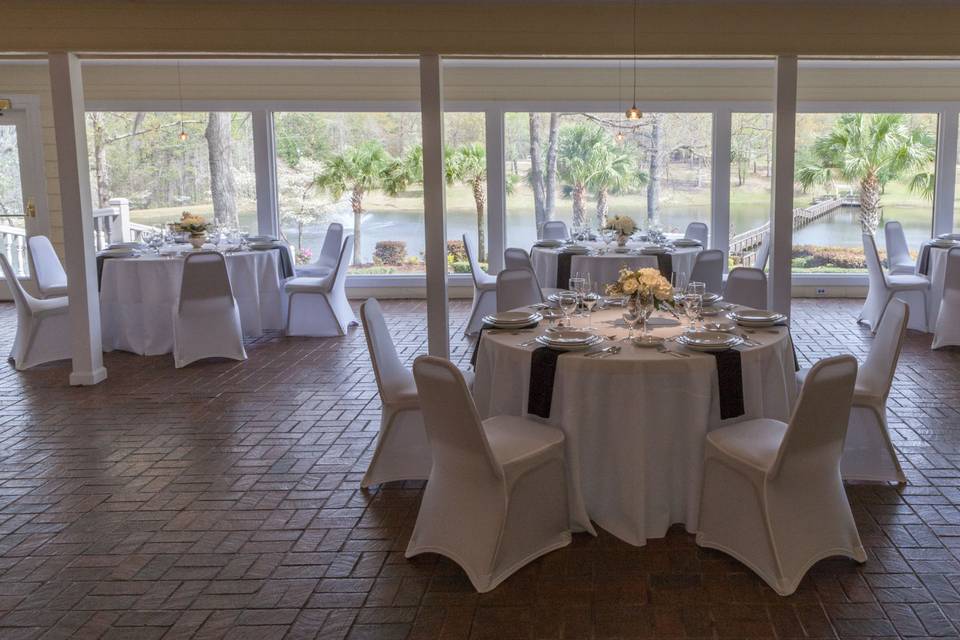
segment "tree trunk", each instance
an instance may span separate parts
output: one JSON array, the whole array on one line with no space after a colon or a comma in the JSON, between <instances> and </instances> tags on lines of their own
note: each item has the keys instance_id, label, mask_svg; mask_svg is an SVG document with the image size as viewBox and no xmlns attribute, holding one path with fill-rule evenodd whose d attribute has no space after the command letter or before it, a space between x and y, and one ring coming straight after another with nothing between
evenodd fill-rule
<instances>
[{"instance_id":1,"label":"tree trunk","mask_svg":"<svg viewBox=\"0 0 960 640\"><path fill-rule=\"evenodd\" d=\"M607 188L603 187L598 190L597 197L597 207L596 211L597 223L597 228L602 229L605 223L608 213L609 208L608 197L608 192Z\"/></svg>"},{"instance_id":2,"label":"tree trunk","mask_svg":"<svg viewBox=\"0 0 960 640\"><path fill-rule=\"evenodd\" d=\"M534 198L536 228L539 236L542 225L550 219L546 216L545 198L545 186L540 135L539 116L534 113L529 113L530 158L531 164L529 176Z\"/></svg>"},{"instance_id":3,"label":"tree trunk","mask_svg":"<svg viewBox=\"0 0 960 640\"><path fill-rule=\"evenodd\" d=\"M881 208L880 203L881 190L879 181L873 173L869 173L860 183L860 201L861 205L860 216L861 227L863 232L873 234L879 225Z\"/></svg>"},{"instance_id":4,"label":"tree trunk","mask_svg":"<svg viewBox=\"0 0 960 640\"><path fill-rule=\"evenodd\" d=\"M353 264L358 267L361 263L361 230L363 209L362 202L364 191L360 185L354 185L351 195L351 205L354 216L354 233Z\"/></svg>"},{"instance_id":5,"label":"tree trunk","mask_svg":"<svg viewBox=\"0 0 960 640\"><path fill-rule=\"evenodd\" d=\"M484 181L481 179L473 179L472 184L473 196L475 200L477 220L478 242L478 261L482 262L486 260L486 253L485 230L484 226L485 220L484 212L485 210L485 202Z\"/></svg>"},{"instance_id":6,"label":"tree trunk","mask_svg":"<svg viewBox=\"0 0 960 640\"><path fill-rule=\"evenodd\" d=\"M208 145L210 172L210 185L214 211L214 219L217 224L238 227L239 223L236 201L236 186L232 170L232 143L230 114L222 112L209 112L205 135Z\"/></svg>"},{"instance_id":7,"label":"tree trunk","mask_svg":"<svg viewBox=\"0 0 960 640\"><path fill-rule=\"evenodd\" d=\"M651 139L651 145L649 158L647 196L647 219L651 220L659 216L660 183L662 170L663 139L661 127L660 114L652 116Z\"/></svg>"},{"instance_id":8,"label":"tree trunk","mask_svg":"<svg viewBox=\"0 0 960 640\"><path fill-rule=\"evenodd\" d=\"M583 227L585 220L585 195L586 189L584 184L575 184L572 192L573 202L573 218L572 223L574 228Z\"/></svg>"},{"instance_id":9,"label":"tree trunk","mask_svg":"<svg viewBox=\"0 0 960 640\"><path fill-rule=\"evenodd\" d=\"M546 160L545 205L545 213L548 220L552 220L554 216L558 181L557 167L558 161L558 137L560 117L558 113L550 113L548 140Z\"/></svg>"},{"instance_id":10,"label":"tree trunk","mask_svg":"<svg viewBox=\"0 0 960 640\"><path fill-rule=\"evenodd\" d=\"M106 154L106 144L102 113L95 112L90 115L93 127L94 165L98 207L101 208L106 207L109 199Z\"/></svg>"}]
</instances>

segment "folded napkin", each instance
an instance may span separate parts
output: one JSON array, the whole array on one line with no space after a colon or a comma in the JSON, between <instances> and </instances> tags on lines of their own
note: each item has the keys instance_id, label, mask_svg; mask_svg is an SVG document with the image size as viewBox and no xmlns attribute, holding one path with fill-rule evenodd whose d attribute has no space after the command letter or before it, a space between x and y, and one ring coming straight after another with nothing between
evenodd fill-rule
<instances>
[{"instance_id":1,"label":"folded napkin","mask_svg":"<svg viewBox=\"0 0 960 640\"><path fill-rule=\"evenodd\" d=\"M531 353L531 363L527 409L528 413L544 418L549 418L550 414L558 358L565 352L544 346L536 349Z\"/></svg>"},{"instance_id":2,"label":"folded napkin","mask_svg":"<svg viewBox=\"0 0 960 640\"><path fill-rule=\"evenodd\" d=\"M741 353L734 349L730 349L712 353L716 360L718 376L720 411L721 419L724 420L740 416L745 413L744 403L741 358Z\"/></svg>"},{"instance_id":3,"label":"folded napkin","mask_svg":"<svg viewBox=\"0 0 960 640\"><path fill-rule=\"evenodd\" d=\"M557 254L557 264L556 287L562 289L567 289L569 285L572 258L574 254L562 251Z\"/></svg>"}]
</instances>

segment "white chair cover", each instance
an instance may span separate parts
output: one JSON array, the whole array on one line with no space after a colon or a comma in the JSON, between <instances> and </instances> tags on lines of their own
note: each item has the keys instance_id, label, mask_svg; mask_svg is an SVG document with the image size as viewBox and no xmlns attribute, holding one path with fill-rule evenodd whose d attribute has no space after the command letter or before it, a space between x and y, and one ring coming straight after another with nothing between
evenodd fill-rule
<instances>
[{"instance_id":1,"label":"white chair cover","mask_svg":"<svg viewBox=\"0 0 960 640\"><path fill-rule=\"evenodd\" d=\"M309 265L296 267L296 275L301 276L321 277L329 275L336 267L343 241L343 225L335 222L328 225L321 251L316 261Z\"/></svg>"},{"instance_id":2,"label":"white chair cover","mask_svg":"<svg viewBox=\"0 0 960 640\"><path fill-rule=\"evenodd\" d=\"M763 234L760 246L757 252L755 259L754 267L759 269L765 271L769 256L770 250L770 234L769 231Z\"/></svg>"},{"instance_id":3,"label":"white chair cover","mask_svg":"<svg viewBox=\"0 0 960 640\"><path fill-rule=\"evenodd\" d=\"M881 322L864 364L858 371L841 465L842 477L846 480L905 483L906 479L890 437L886 417L886 405L909 320L909 306L900 300L893 300ZM809 369L803 369L796 374L801 387L809 372Z\"/></svg>"},{"instance_id":4,"label":"white chair cover","mask_svg":"<svg viewBox=\"0 0 960 640\"><path fill-rule=\"evenodd\" d=\"M960 247L954 247L948 252L942 301L936 322L932 347L934 349L950 345L960 345Z\"/></svg>"},{"instance_id":5,"label":"white chair cover","mask_svg":"<svg viewBox=\"0 0 960 640\"><path fill-rule=\"evenodd\" d=\"M521 307L540 303L542 299L539 287L532 271L525 269L505 269L498 274L496 288L497 311L507 311Z\"/></svg>"},{"instance_id":6,"label":"white chair cover","mask_svg":"<svg viewBox=\"0 0 960 640\"><path fill-rule=\"evenodd\" d=\"M764 271L758 268L737 267L731 270L728 275L724 289L723 297L724 301L757 309L767 309L767 279Z\"/></svg>"},{"instance_id":7,"label":"white chair cover","mask_svg":"<svg viewBox=\"0 0 960 640\"><path fill-rule=\"evenodd\" d=\"M187 254L184 262L178 300L173 313L173 354L176 368L180 368L203 358L218 357L243 360L247 358L243 343L243 336L239 312L233 293L224 257L221 253L213 251L202 251Z\"/></svg>"},{"instance_id":8,"label":"white chair cover","mask_svg":"<svg viewBox=\"0 0 960 640\"><path fill-rule=\"evenodd\" d=\"M473 301L470 315L465 330L465 335L469 336L478 333L482 325L482 317L496 311L496 278L482 269L477 259L477 252L472 240L467 234L463 234L464 247L470 265L474 288Z\"/></svg>"},{"instance_id":9,"label":"white chair cover","mask_svg":"<svg viewBox=\"0 0 960 640\"><path fill-rule=\"evenodd\" d=\"M812 565L826 557L843 555L865 563L866 557L840 477L840 462L857 370L856 360L848 355L822 360L811 369L789 424L769 419L755 419L712 431L707 437L697 545L727 552L751 568L780 595L791 595Z\"/></svg>"},{"instance_id":10,"label":"white chair cover","mask_svg":"<svg viewBox=\"0 0 960 640\"><path fill-rule=\"evenodd\" d=\"M68 282L66 273L53 246L48 238L42 235L28 237L28 255L33 276L41 299L67 295Z\"/></svg>"},{"instance_id":11,"label":"white chair cover","mask_svg":"<svg viewBox=\"0 0 960 640\"><path fill-rule=\"evenodd\" d=\"M569 238L569 235L566 224L562 221L548 221L543 224L541 231L541 238L545 240L565 240Z\"/></svg>"},{"instance_id":12,"label":"white chair cover","mask_svg":"<svg viewBox=\"0 0 960 640\"><path fill-rule=\"evenodd\" d=\"M361 482L361 487L401 480L426 479L429 475L431 464L431 453L425 430L415 381L412 373L404 367L398 355L385 321L381 307L376 299L370 298L360 306L360 315L366 338L368 349L382 404L380 430L373 457Z\"/></svg>"},{"instance_id":13,"label":"white chair cover","mask_svg":"<svg viewBox=\"0 0 960 640\"><path fill-rule=\"evenodd\" d=\"M705 282L707 292L714 293L720 295L723 290L723 272L725 256L722 250L701 250L697 255L695 260L693 269L689 279L690 282Z\"/></svg>"},{"instance_id":14,"label":"white chair cover","mask_svg":"<svg viewBox=\"0 0 960 640\"><path fill-rule=\"evenodd\" d=\"M905 235L901 223L897 221L890 221L885 224L884 229L887 256L890 274L914 274L916 269L916 262L911 258Z\"/></svg>"},{"instance_id":15,"label":"white chair cover","mask_svg":"<svg viewBox=\"0 0 960 640\"><path fill-rule=\"evenodd\" d=\"M328 337L346 335L349 326L359 324L345 293L345 283L354 241L353 235L347 235L344 239L335 269L331 274L323 277L295 277L285 283L284 290L288 298L287 311L286 334L292 336Z\"/></svg>"},{"instance_id":16,"label":"white chair cover","mask_svg":"<svg viewBox=\"0 0 960 640\"><path fill-rule=\"evenodd\" d=\"M882 268L874 237L871 233L863 233L862 237L868 274L868 293L859 317L858 322L865 324L875 332L889 303L897 292L920 291L923 296L925 315L927 306L927 295L930 284L928 279L922 276L905 274L899 275L887 275ZM926 330L929 322L929 318L924 318L922 327Z\"/></svg>"},{"instance_id":17,"label":"white chair cover","mask_svg":"<svg viewBox=\"0 0 960 640\"><path fill-rule=\"evenodd\" d=\"M504 269L528 269L533 273L542 302L550 295L560 290L556 288L544 288L541 283L533 266L530 255L527 251L521 248L507 248L504 252Z\"/></svg>"},{"instance_id":18,"label":"white chair cover","mask_svg":"<svg viewBox=\"0 0 960 640\"><path fill-rule=\"evenodd\" d=\"M687 239L699 240L705 249L708 245L709 229L707 224L700 222L690 222L686 228L684 236Z\"/></svg>"},{"instance_id":19,"label":"white chair cover","mask_svg":"<svg viewBox=\"0 0 960 640\"><path fill-rule=\"evenodd\" d=\"M568 544L571 540L568 510L563 433L558 429L519 417L503 416L481 421L460 371L451 363L437 357L420 356L413 367L432 454L433 463L411 539L404 555L408 558L427 552L444 555L461 566L478 592L489 592L518 569L540 556Z\"/></svg>"},{"instance_id":20,"label":"white chair cover","mask_svg":"<svg viewBox=\"0 0 960 640\"><path fill-rule=\"evenodd\" d=\"M5 255L0 254L0 266L14 300L17 314L17 329L10 355L17 370L24 370L48 362L70 358L72 354L68 298L63 296L49 299L37 299L24 290Z\"/></svg>"}]
</instances>

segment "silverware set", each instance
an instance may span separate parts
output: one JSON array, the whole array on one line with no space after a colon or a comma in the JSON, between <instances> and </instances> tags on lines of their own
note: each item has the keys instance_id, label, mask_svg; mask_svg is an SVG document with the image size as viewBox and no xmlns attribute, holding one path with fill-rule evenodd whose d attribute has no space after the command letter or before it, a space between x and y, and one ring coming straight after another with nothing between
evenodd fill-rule
<instances>
[{"instance_id":1,"label":"silverware set","mask_svg":"<svg viewBox=\"0 0 960 640\"><path fill-rule=\"evenodd\" d=\"M682 352L674 351L669 350L665 345L660 345L656 347L657 351L662 354L670 355L677 358L689 358L691 355Z\"/></svg>"},{"instance_id":2,"label":"silverware set","mask_svg":"<svg viewBox=\"0 0 960 640\"><path fill-rule=\"evenodd\" d=\"M622 347L616 345L607 347L598 351L590 352L585 354L585 358L601 358L617 354L621 352Z\"/></svg>"}]
</instances>

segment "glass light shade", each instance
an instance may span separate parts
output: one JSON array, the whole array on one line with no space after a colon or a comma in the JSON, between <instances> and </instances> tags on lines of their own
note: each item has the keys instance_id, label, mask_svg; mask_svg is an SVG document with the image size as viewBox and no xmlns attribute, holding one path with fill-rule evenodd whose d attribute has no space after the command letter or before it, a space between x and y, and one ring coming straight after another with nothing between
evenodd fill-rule
<instances>
[{"instance_id":1,"label":"glass light shade","mask_svg":"<svg viewBox=\"0 0 960 640\"><path fill-rule=\"evenodd\" d=\"M634 105L627 109L625 113L628 120L636 121L641 119L643 115L641 111Z\"/></svg>"}]
</instances>

